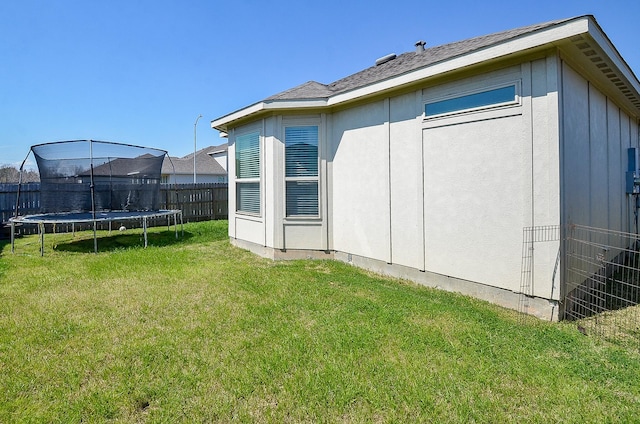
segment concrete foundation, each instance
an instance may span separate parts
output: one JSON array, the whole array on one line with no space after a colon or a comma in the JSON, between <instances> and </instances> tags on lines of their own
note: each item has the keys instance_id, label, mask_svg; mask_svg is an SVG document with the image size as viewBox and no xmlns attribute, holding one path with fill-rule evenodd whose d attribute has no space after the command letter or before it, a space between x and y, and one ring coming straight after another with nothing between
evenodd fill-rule
<instances>
[{"instance_id":1,"label":"concrete foundation","mask_svg":"<svg viewBox=\"0 0 640 424\"><path fill-rule=\"evenodd\" d=\"M248 250L262 257L274 260L319 259L330 259L344 262L383 275L411 281L429 287L462 294L486 301L510 309L518 310L522 294L511 291L427 271L422 271L401 265L385 263L381 261L337 251L289 250L280 250L258 245L250 242L231 238L231 244L237 247ZM559 305L557 301L535 297L528 297L527 313L540 319L553 321L557 321L559 317Z\"/></svg>"}]
</instances>

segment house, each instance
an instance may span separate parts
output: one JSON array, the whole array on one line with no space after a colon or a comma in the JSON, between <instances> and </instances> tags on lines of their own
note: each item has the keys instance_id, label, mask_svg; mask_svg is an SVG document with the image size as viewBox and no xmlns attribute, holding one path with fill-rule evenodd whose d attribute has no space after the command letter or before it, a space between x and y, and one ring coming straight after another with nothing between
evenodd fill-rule
<instances>
[{"instance_id":1,"label":"house","mask_svg":"<svg viewBox=\"0 0 640 424\"><path fill-rule=\"evenodd\" d=\"M329 84L310 81L211 121L212 127L228 134L229 154L236 160L229 162L229 237L234 244L270 258L324 257L337 259L371 270L470 295L515 309L522 295L523 230L577 224L634 232L634 198L625 191L628 148L639 146L640 82L592 16L580 16L516 29L430 48L420 41L411 52L384 56L362 71ZM556 320L567 290L562 279L565 260L558 260L563 245L560 237L538 245L531 252L530 314Z\"/></svg>"},{"instance_id":2,"label":"house","mask_svg":"<svg viewBox=\"0 0 640 424\"><path fill-rule=\"evenodd\" d=\"M227 183L227 144L223 144L218 146L211 146L198 150L195 154L195 183ZM162 182L174 184L194 183L194 152L181 158L175 157L166 157L162 166Z\"/></svg>"}]
</instances>

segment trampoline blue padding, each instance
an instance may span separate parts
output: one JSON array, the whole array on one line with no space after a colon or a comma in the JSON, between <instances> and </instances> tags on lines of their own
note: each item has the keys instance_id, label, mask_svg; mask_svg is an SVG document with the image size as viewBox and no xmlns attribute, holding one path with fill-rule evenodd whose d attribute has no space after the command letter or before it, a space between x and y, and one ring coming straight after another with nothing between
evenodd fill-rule
<instances>
[{"instance_id":1,"label":"trampoline blue padding","mask_svg":"<svg viewBox=\"0 0 640 424\"><path fill-rule=\"evenodd\" d=\"M77 212L51 213L20 216L16 218L11 218L10 221L18 223L33 224L49 224L72 223L90 223L94 221L98 222L119 221L135 220L139 219L163 217L182 213L178 210L159 210L155 211L100 211L95 213L95 219L92 212Z\"/></svg>"},{"instance_id":2,"label":"trampoline blue padding","mask_svg":"<svg viewBox=\"0 0 640 424\"><path fill-rule=\"evenodd\" d=\"M182 227L182 210L157 210L155 211L103 211L95 212L95 217L93 212L68 212L28 215L11 218L9 220L11 224L11 243L12 253L14 248L15 224L29 224L38 225L38 231L40 239L40 251L42 256L44 253L44 244L45 224L61 224L92 223L94 235L94 250L97 254L97 247L96 224L102 222L141 220L143 224L144 243L144 247L147 248L147 219L152 218L167 217L167 225L170 225L172 215L177 239L178 235L178 216Z\"/></svg>"}]
</instances>

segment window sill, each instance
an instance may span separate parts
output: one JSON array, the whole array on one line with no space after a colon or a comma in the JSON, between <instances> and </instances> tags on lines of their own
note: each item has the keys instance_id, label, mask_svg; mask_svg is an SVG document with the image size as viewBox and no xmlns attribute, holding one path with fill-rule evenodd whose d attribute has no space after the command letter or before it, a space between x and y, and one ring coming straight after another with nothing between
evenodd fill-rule
<instances>
[{"instance_id":1,"label":"window sill","mask_svg":"<svg viewBox=\"0 0 640 424\"><path fill-rule=\"evenodd\" d=\"M243 219L251 221L260 222L262 222L262 216L259 214L252 214L252 213L236 211L234 216L238 219Z\"/></svg>"},{"instance_id":2,"label":"window sill","mask_svg":"<svg viewBox=\"0 0 640 424\"><path fill-rule=\"evenodd\" d=\"M485 109L476 111L464 112L457 114L424 118L423 119L423 128L433 128L452 125L475 122L485 120L522 115L523 112L521 104L515 104L491 109Z\"/></svg>"},{"instance_id":3,"label":"window sill","mask_svg":"<svg viewBox=\"0 0 640 424\"><path fill-rule=\"evenodd\" d=\"M314 224L323 222L322 218L318 216L288 216L290 217L285 217L284 220L285 224L288 223L292 224L309 223Z\"/></svg>"}]
</instances>

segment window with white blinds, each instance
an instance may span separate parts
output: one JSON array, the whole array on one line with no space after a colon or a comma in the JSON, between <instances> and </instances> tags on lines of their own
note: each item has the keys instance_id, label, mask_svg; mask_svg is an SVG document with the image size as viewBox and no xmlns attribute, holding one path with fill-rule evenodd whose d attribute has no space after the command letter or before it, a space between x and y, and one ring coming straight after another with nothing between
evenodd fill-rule
<instances>
[{"instance_id":1,"label":"window with white blinds","mask_svg":"<svg viewBox=\"0 0 640 424\"><path fill-rule=\"evenodd\" d=\"M318 168L318 126L290 126L285 128L285 173L286 195L286 213L287 217L304 216L319 217Z\"/></svg>"},{"instance_id":2,"label":"window with white blinds","mask_svg":"<svg viewBox=\"0 0 640 424\"><path fill-rule=\"evenodd\" d=\"M261 211L260 208L260 135L258 131L252 133L244 134L236 137L235 142L236 185L236 211L241 212L259 215Z\"/></svg>"}]
</instances>

